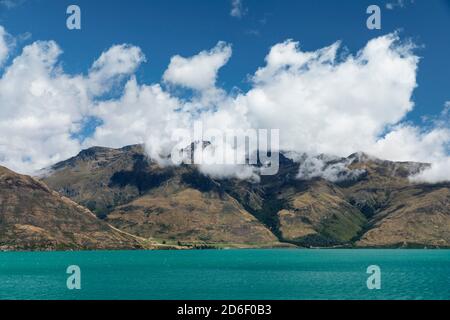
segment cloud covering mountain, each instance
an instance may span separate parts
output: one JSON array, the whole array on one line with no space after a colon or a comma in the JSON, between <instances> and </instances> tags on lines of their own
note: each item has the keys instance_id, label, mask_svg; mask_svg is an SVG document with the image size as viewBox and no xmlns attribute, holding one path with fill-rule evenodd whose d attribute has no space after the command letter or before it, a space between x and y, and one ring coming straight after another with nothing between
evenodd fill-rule
<instances>
[{"instance_id":1,"label":"cloud covering mountain","mask_svg":"<svg viewBox=\"0 0 450 320\"><path fill-rule=\"evenodd\" d=\"M74 155L83 148L95 145L115 147L145 142L148 154L163 163L176 142L171 138L175 128L190 128L194 121L202 120L204 128L227 129L280 129L280 149L311 154L328 154L346 156L357 151L362 151L384 159L427 162L434 164L431 169L421 173L412 179L433 182L450 179L448 148L450 137L446 111L430 123L420 126L407 122L405 118L414 108L413 96L420 58L414 53L414 43L402 41L397 34L389 34L371 40L356 54L345 53L340 42L309 52L302 50L300 43L290 40L275 45L270 49L263 66L250 76L251 88L247 91L227 92L217 86L218 72L231 58L232 46L221 41L212 49L203 51L192 57L173 56L160 84L143 84L136 81L135 72L146 59L140 48L128 44L116 45L102 53L86 74L67 74L61 64L62 49L53 41L37 41L23 48L22 52L0 70L0 164L23 173L30 173ZM6 30L0 28L0 63L8 55ZM229 168L214 167L214 173L227 175ZM86 135L86 128L93 123L97 124L93 134ZM180 89L191 91L188 95L180 94ZM255 174L250 169L248 177Z\"/></svg>"}]
</instances>

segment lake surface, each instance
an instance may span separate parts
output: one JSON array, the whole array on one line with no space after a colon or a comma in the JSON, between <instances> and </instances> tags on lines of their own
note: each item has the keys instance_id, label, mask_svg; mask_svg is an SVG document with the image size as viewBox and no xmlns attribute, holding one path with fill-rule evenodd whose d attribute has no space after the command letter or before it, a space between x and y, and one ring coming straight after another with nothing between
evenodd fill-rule
<instances>
[{"instance_id":1,"label":"lake surface","mask_svg":"<svg viewBox=\"0 0 450 320\"><path fill-rule=\"evenodd\" d=\"M450 299L450 250L285 250L216 250L194 251L143 251L89 252L46 252L26 253L22 252L0 253L0 299L189 299L408 299ZM71 265L78 265L81 270L81 290L68 290L66 268ZM369 290L366 283L369 276L366 272L369 265L378 265L381 270L381 290Z\"/></svg>"}]
</instances>

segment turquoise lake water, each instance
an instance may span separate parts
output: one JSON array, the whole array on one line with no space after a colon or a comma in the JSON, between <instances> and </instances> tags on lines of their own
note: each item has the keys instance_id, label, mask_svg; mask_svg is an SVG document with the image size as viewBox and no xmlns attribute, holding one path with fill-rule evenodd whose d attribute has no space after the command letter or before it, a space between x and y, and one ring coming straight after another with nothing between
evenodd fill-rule
<instances>
[{"instance_id":1,"label":"turquoise lake water","mask_svg":"<svg viewBox=\"0 0 450 320\"><path fill-rule=\"evenodd\" d=\"M142 251L90 252L0 253L0 299L204 299L208 300L223 299L450 299L450 250L206 250L202 251ZM69 265L78 265L81 270L81 290L68 290L66 284L67 277L66 270ZM378 265L381 269L381 290L368 290L366 283L369 276L366 272L369 265Z\"/></svg>"}]
</instances>

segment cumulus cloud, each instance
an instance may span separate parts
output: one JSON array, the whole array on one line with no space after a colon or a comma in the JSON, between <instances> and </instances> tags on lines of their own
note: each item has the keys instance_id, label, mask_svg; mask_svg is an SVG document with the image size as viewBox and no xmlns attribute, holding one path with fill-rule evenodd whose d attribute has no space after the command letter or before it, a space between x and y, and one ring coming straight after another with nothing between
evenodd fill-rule
<instances>
[{"instance_id":1,"label":"cumulus cloud","mask_svg":"<svg viewBox=\"0 0 450 320\"><path fill-rule=\"evenodd\" d=\"M428 117L426 125L423 127L415 126L409 123L400 123L389 130L382 138L378 139L372 150L372 154L387 160L404 161L414 161L432 164L427 169L416 174L409 179L414 182L437 182L450 181L450 171L448 165L450 159L449 155L450 151L450 105L446 103L443 110L440 115L432 117Z\"/></svg>"},{"instance_id":2,"label":"cumulus cloud","mask_svg":"<svg viewBox=\"0 0 450 320\"><path fill-rule=\"evenodd\" d=\"M416 84L416 70L419 59L411 52L412 46L408 43L400 43L397 35L389 35L371 40L358 54L338 58L339 42L313 52L303 52L297 42L288 41L274 46L266 58L266 65L257 71L253 79L254 84L252 89L239 98L242 106L248 110L248 116L253 126L281 129L281 149L318 154L322 153L346 156L356 151L368 151L386 128L399 122L414 106L411 96Z\"/></svg>"},{"instance_id":3,"label":"cumulus cloud","mask_svg":"<svg viewBox=\"0 0 450 320\"><path fill-rule=\"evenodd\" d=\"M424 130L415 126L402 124L395 127L382 138L375 143L372 150L372 154L387 160L405 161L434 162L432 161L447 156L447 146L450 141L450 130L447 128L434 128L430 130Z\"/></svg>"},{"instance_id":4,"label":"cumulus cloud","mask_svg":"<svg viewBox=\"0 0 450 320\"><path fill-rule=\"evenodd\" d=\"M414 108L413 92L417 85L416 76L419 60L411 43L400 40L396 33L372 39L357 54L343 54L339 42L315 51L304 51L298 42L290 40L274 45L266 56L265 64L252 75L251 87L247 92L229 93L217 86L218 72L230 59L232 52L231 45L220 42L213 48L189 57L174 56L163 76L163 84L139 84L134 75L138 67L146 60L141 50L130 45L116 45L102 53L85 75L69 75L62 69L59 59L62 51L54 41L37 41L28 46L8 65L0 79L0 163L20 172L30 173L74 155L82 149L95 145L115 147L144 142L149 156L163 165L170 165L169 155L177 142L172 136L176 128L192 129L194 122L200 121L206 129L230 130L243 129L280 129L280 150L309 155L301 163L299 178L321 177L333 181L356 178L360 173L347 169L348 163L329 161L316 155L327 154L343 158L354 152L362 151L384 159L431 162L432 168L412 178L415 181L437 181L450 180L448 168L450 134L447 109L424 128L407 122L405 117ZM215 177L233 177L257 180L258 171L250 166L200 165L200 171ZM81 139L87 122L93 119L98 123L93 134ZM176 87L191 89L195 94L188 98L177 93ZM215 144L206 149L206 158L215 149ZM238 146L224 145L230 152ZM113 89L116 94L112 97L107 94ZM185 143L198 142L195 137Z\"/></svg>"},{"instance_id":5,"label":"cumulus cloud","mask_svg":"<svg viewBox=\"0 0 450 320\"><path fill-rule=\"evenodd\" d=\"M146 143L148 153L153 159L163 161L170 153L172 147L175 142L171 140L172 132L177 128L188 126L188 114L175 111L182 105L179 100L163 90L159 84L149 85L139 85L133 76L126 84L123 95L117 100L104 101L99 103L94 109L93 114L97 117L102 120L102 124L96 130L93 136L85 141L85 146L94 145L102 145L114 147L121 147L127 145L139 143Z\"/></svg>"},{"instance_id":6,"label":"cumulus cloud","mask_svg":"<svg viewBox=\"0 0 450 320\"><path fill-rule=\"evenodd\" d=\"M105 52L103 52L99 58L93 64L89 72L89 88L93 94L102 94L109 90L116 83L122 79L122 78L134 73L139 65L145 61L145 57L140 48L124 44L120 45L115 45Z\"/></svg>"},{"instance_id":7,"label":"cumulus cloud","mask_svg":"<svg viewBox=\"0 0 450 320\"><path fill-rule=\"evenodd\" d=\"M164 81L168 83L199 91L207 90L215 87L218 70L224 66L227 63L231 56L232 52L231 46L223 42L219 42L214 48L208 51L203 51L193 57L185 58L178 55L171 58L170 64L169 65L163 76Z\"/></svg>"},{"instance_id":8,"label":"cumulus cloud","mask_svg":"<svg viewBox=\"0 0 450 320\"><path fill-rule=\"evenodd\" d=\"M433 163L432 167L412 179L416 181L441 181L450 180L450 175L443 168L448 162L450 135L447 109L425 129L408 123L404 119L413 108L412 94L417 85L416 76L419 59L413 52L414 46L409 42L401 42L396 33L370 40L356 55L339 56L340 42L313 52L302 51L298 43L290 40L273 46L266 58L266 65L258 70L253 77L253 88L237 98L243 110L247 110L247 118L252 126L281 129L281 150L304 152L310 155L329 154L344 157L356 151L361 151L385 159L396 161L417 161ZM319 158L309 158L300 169L299 178L320 176L333 181L337 181L336 174L345 177L349 175L343 166L326 166Z\"/></svg>"},{"instance_id":9,"label":"cumulus cloud","mask_svg":"<svg viewBox=\"0 0 450 320\"><path fill-rule=\"evenodd\" d=\"M230 15L233 17L237 18L241 18L247 13L247 9L243 6L243 1L241 0L231 0L231 8Z\"/></svg>"},{"instance_id":10,"label":"cumulus cloud","mask_svg":"<svg viewBox=\"0 0 450 320\"><path fill-rule=\"evenodd\" d=\"M62 52L58 45L52 41L38 41L25 47L6 69L0 80L0 163L14 170L25 173L30 173L74 155L81 149L80 141L74 137L83 129L83 123L90 114L93 108L94 100L99 93L100 81L102 86L101 92L105 92L117 77L123 76L128 70L121 69L114 65L115 60L107 61L100 65L96 62L87 76L77 75L67 75L59 63L59 58ZM113 71L102 73L101 78L97 73L108 69ZM134 51L133 47L126 50ZM109 55L109 51L104 54Z\"/></svg>"},{"instance_id":11,"label":"cumulus cloud","mask_svg":"<svg viewBox=\"0 0 450 320\"><path fill-rule=\"evenodd\" d=\"M436 160L431 164L431 168L425 170L414 176L410 177L410 180L414 182L425 183L435 183L446 182L450 181L450 157L443 157Z\"/></svg>"}]
</instances>

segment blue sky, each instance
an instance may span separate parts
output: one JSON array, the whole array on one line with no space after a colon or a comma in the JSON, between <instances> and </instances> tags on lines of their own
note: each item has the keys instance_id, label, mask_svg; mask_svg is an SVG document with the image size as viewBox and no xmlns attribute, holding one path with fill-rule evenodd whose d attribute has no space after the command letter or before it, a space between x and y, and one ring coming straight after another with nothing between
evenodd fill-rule
<instances>
[{"instance_id":1,"label":"blue sky","mask_svg":"<svg viewBox=\"0 0 450 320\"><path fill-rule=\"evenodd\" d=\"M410 38L421 47L415 51L422 59L419 66L418 83L414 96L416 107L408 116L411 121L420 121L420 116L440 113L445 102L450 99L450 0L416 0L412 3L405 1L403 7L397 6L392 11L386 8L387 3L397 1L333 0L242 0L246 14L239 18L230 16L231 5L229 0L132 0L128 1L84 0L73 1L53 0L27 0L12 8L1 7L0 22L12 35L31 33L31 37L21 43L15 50L20 51L21 47L35 40L55 40L64 51L62 58L64 69L69 73L85 72L102 51L114 44L128 43L141 47L148 61L139 68L138 74L139 80L148 83L158 82L173 55L191 56L202 50L213 47L220 39L233 45L233 56L227 65L220 70L219 85L229 90L236 86L245 90L248 86L247 76L254 73L257 68L262 65L270 47L287 39L298 40L304 50L316 50L339 40L352 52L362 48L369 39L398 30L402 39ZM66 7L74 2L82 8L82 31L70 31L65 28ZM366 29L365 23L368 16L365 12L369 4L378 4L382 9L382 27L380 31Z\"/></svg>"},{"instance_id":2,"label":"blue sky","mask_svg":"<svg viewBox=\"0 0 450 320\"><path fill-rule=\"evenodd\" d=\"M208 127L221 129L261 128L280 129L280 149L289 151L346 156L359 150L387 160L430 162L433 168L419 179L426 181L450 181L450 0L191 0L94 0L0 0L0 164L22 173L31 173L77 154L81 150L95 145L117 147L143 142L150 157L157 161L166 159L173 145L171 134L179 127L190 127L199 119ZM81 7L81 30L66 29L66 9L71 3ZM374 3L381 8L381 31L366 28L367 8ZM216 174L225 175L236 170L221 170Z\"/></svg>"}]
</instances>

